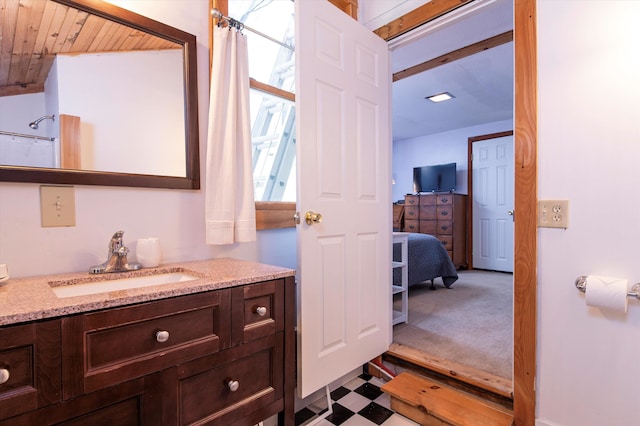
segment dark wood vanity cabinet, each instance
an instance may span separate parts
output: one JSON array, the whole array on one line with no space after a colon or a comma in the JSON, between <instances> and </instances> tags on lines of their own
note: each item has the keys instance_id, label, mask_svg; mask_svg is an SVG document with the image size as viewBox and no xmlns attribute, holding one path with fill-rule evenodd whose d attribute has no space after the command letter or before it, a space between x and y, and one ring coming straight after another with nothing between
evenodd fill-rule
<instances>
[{"instance_id":1,"label":"dark wood vanity cabinet","mask_svg":"<svg viewBox=\"0 0 640 426\"><path fill-rule=\"evenodd\" d=\"M280 279L75 315L44 323L58 328L58 340L50 342L49 348L57 348L55 355L45 359L57 359L58 365L44 365L58 372L47 374L59 379L45 389L47 394L40 397L41 402L6 404L0 395L0 424L57 424L178 425L200 424L217 425L253 425L277 413L281 425L294 425L293 399L295 367L294 327L295 323L293 277ZM16 329L25 325L0 329L0 338Z\"/></svg>"},{"instance_id":2,"label":"dark wood vanity cabinet","mask_svg":"<svg viewBox=\"0 0 640 426\"><path fill-rule=\"evenodd\" d=\"M60 325L60 320L53 320L44 322L13 326L6 328L0 328L0 420L53 404L61 400Z\"/></svg>"}]
</instances>

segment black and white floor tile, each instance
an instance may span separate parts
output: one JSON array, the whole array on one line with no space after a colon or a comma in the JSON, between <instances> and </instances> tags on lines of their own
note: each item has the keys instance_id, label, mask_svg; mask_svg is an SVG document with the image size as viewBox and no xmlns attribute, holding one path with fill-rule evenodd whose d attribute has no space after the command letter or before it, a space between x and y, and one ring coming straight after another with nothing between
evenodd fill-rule
<instances>
[{"instance_id":1,"label":"black and white floor tile","mask_svg":"<svg viewBox=\"0 0 640 426\"><path fill-rule=\"evenodd\" d=\"M327 398L322 398L310 405L297 412L295 422L296 426L303 426L313 423L318 426L366 426L373 425L396 426L414 426L418 424L395 412L390 409L390 397L379 389L385 382L367 374L363 374L331 392L330 396L332 401L333 413L318 422L317 418L327 411Z\"/></svg>"}]
</instances>

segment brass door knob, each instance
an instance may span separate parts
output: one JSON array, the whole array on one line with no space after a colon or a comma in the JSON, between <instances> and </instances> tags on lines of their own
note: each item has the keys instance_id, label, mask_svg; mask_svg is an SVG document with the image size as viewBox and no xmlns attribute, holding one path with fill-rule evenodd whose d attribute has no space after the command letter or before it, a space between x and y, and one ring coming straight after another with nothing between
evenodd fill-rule
<instances>
[{"instance_id":1,"label":"brass door knob","mask_svg":"<svg viewBox=\"0 0 640 426\"><path fill-rule=\"evenodd\" d=\"M305 214L305 220L308 225L312 225L314 223L321 223L322 221L322 215L319 213L313 212L308 210Z\"/></svg>"}]
</instances>

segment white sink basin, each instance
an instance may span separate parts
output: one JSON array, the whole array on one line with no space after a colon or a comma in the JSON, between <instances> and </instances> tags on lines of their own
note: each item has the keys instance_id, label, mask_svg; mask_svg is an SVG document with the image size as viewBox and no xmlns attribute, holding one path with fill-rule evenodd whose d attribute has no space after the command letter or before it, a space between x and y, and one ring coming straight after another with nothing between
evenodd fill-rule
<instances>
[{"instance_id":1,"label":"white sink basin","mask_svg":"<svg viewBox=\"0 0 640 426\"><path fill-rule=\"evenodd\" d=\"M139 276L126 278L83 283L54 286L51 287L57 297L62 298L88 295L92 294L105 293L120 290L132 289L157 285L176 283L200 279L201 277L184 272L170 272L153 275Z\"/></svg>"}]
</instances>

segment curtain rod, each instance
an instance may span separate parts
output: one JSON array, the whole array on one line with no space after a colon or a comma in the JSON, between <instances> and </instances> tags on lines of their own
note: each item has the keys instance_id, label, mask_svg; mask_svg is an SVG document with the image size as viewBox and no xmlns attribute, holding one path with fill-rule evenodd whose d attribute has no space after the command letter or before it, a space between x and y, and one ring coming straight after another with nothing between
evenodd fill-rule
<instances>
[{"instance_id":1,"label":"curtain rod","mask_svg":"<svg viewBox=\"0 0 640 426\"><path fill-rule=\"evenodd\" d=\"M55 141L55 138L51 137L46 137L34 135L31 135L19 133L4 131L0 130L0 134L3 135L19 137L30 139L44 140L47 141Z\"/></svg>"},{"instance_id":2,"label":"curtain rod","mask_svg":"<svg viewBox=\"0 0 640 426\"><path fill-rule=\"evenodd\" d=\"M294 52L296 51L294 47L283 42L277 40L259 31L247 26L243 23L232 18L224 15L218 9L214 8L211 12L212 17L221 20L227 21L231 27L234 27L239 30L246 29L271 41Z\"/></svg>"}]
</instances>

